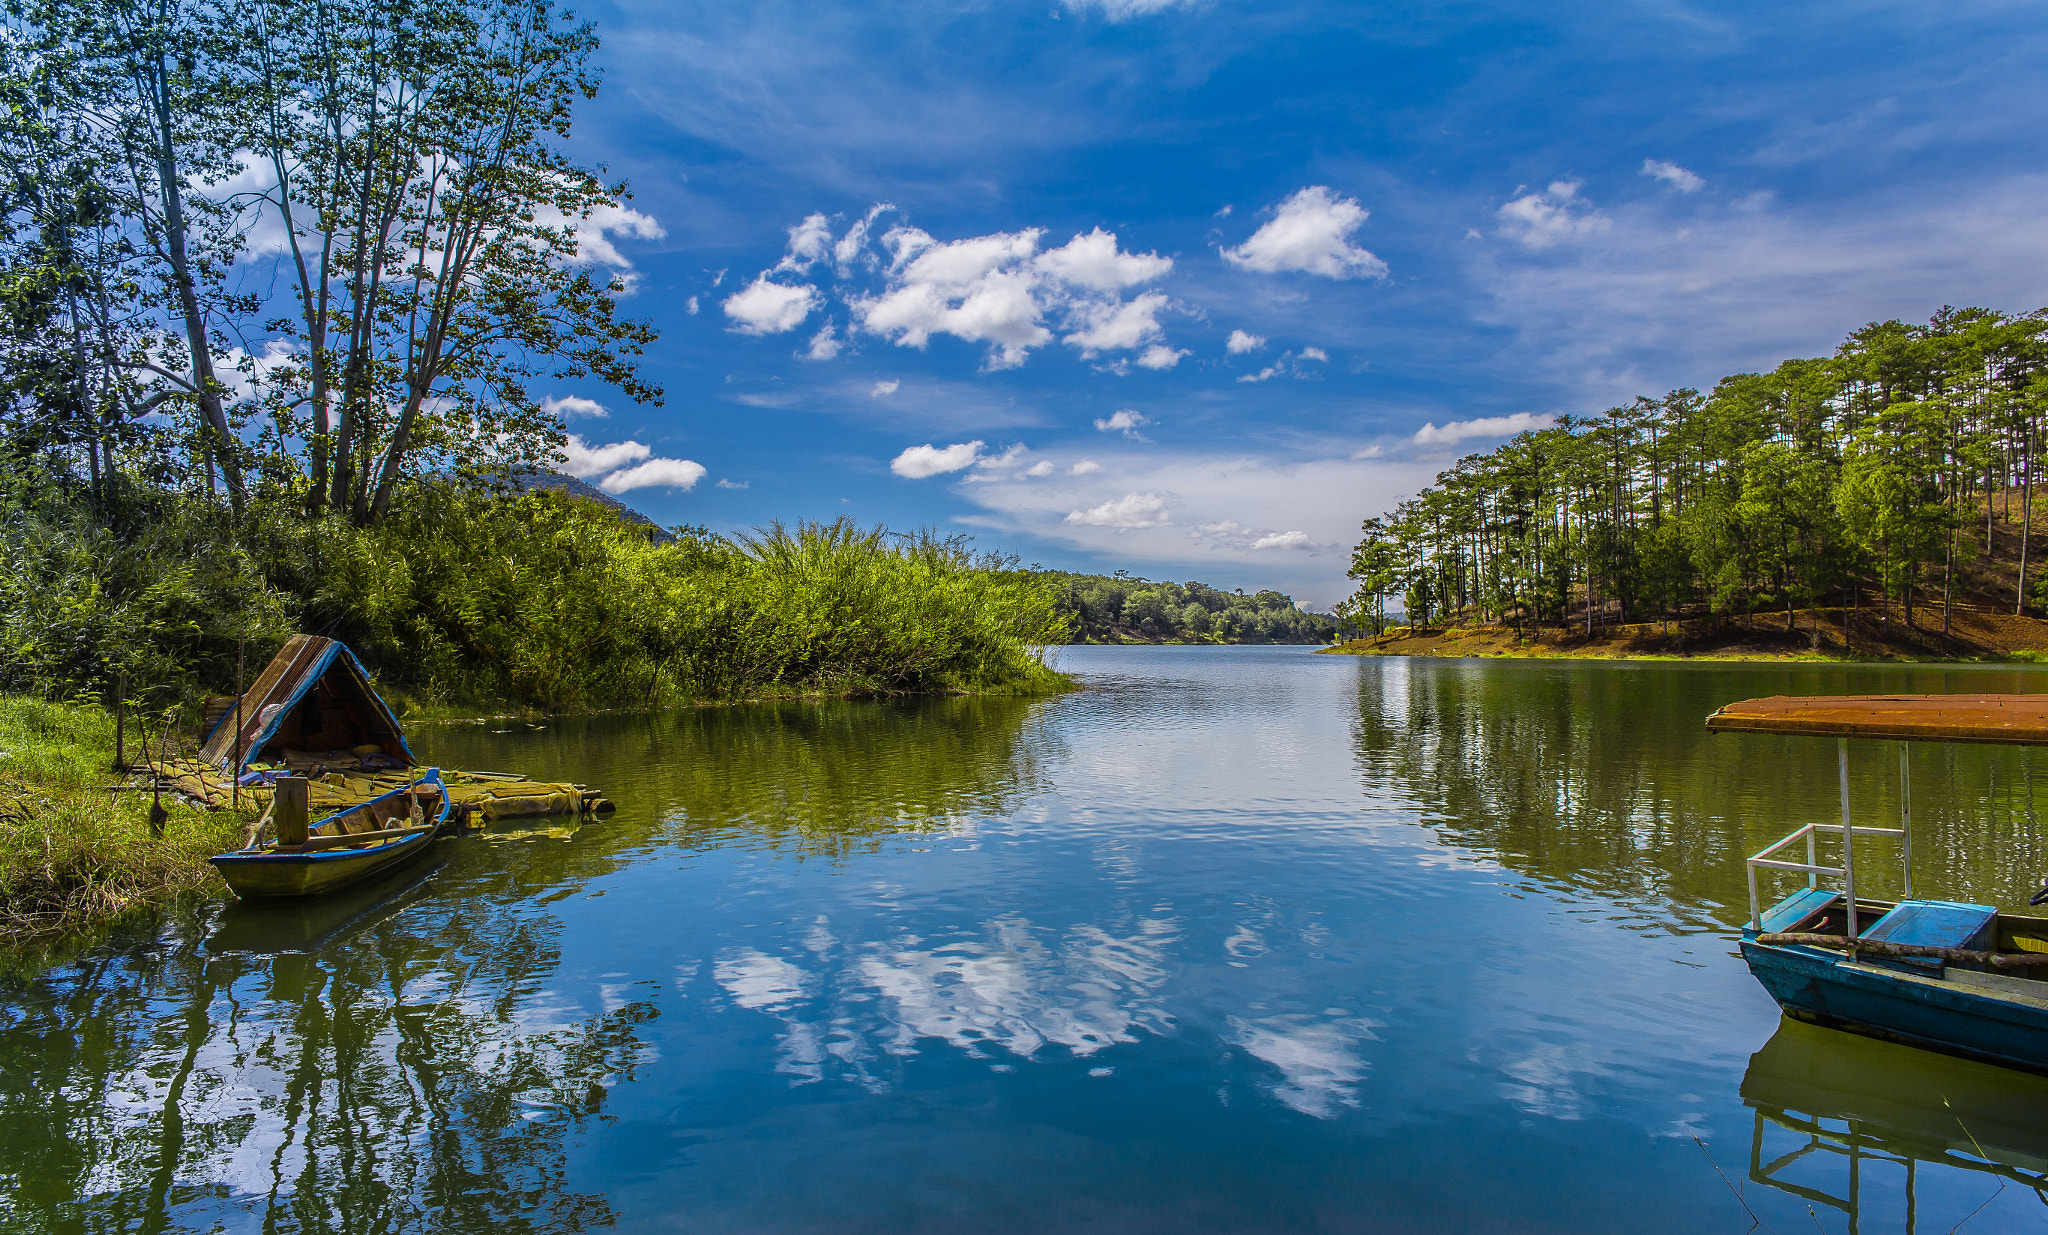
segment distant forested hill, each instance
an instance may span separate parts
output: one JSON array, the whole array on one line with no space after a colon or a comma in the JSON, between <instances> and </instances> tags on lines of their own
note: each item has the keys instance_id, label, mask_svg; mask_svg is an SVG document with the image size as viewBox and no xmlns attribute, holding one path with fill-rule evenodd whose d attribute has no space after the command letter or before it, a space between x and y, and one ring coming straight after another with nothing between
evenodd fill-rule
<instances>
[{"instance_id":1,"label":"distant forested hill","mask_svg":"<svg viewBox=\"0 0 2048 1235\"><path fill-rule=\"evenodd\" d=\"M1156 582L1123 574L1108 576L1049 571L1041 573L1061 583L1060 604L1077 618L1072 640L1079 643L1154 642L1270 643L1324 643L1332 640L1337 626L1333 617L1301 611L1288 594L1266 589L1250 596L1240 591L1224 591L1199 582Z\"/></svg>"}]
</instances>

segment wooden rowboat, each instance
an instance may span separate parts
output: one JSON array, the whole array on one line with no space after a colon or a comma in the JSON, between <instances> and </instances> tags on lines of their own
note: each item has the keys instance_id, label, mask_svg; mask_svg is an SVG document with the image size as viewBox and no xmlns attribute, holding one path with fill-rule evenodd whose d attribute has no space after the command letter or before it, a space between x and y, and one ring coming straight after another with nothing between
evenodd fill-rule
<instances>
[{"instance_id":1,"label":"wooden rowboat","mask_svg":"<svg viewBox=\"0 0 2048 1235\"><path fill-rule=\"evenodd\" d=\"M350 885L427 852L451 816L453 804L438 769L427 769L416 781L310 825L305 845L287 846L263 842L209 859L237 895L246 898L286 898L314 896Z\"/></svg>"}]
</instances>

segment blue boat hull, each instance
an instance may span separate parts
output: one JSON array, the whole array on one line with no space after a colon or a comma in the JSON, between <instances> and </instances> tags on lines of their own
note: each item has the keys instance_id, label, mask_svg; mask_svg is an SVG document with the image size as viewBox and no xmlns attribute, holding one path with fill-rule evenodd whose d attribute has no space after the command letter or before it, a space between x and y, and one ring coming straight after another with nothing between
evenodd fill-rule
<instances>
[{"instance_id":1,"label":"blue boat hull","mask_svg":"<svg viewBox=\"0 0 2048 1235\"><path fill-rule=\"evenodd\" d=\"M1789 1015L1807 1021L2010 1067L2048 1073L2048 1000L2002 998L1869 964L1852 964L1840 953L1799 945L1759 944L1747 931L1740 949L1753 974Z\"/></svg>"}]
</instances>

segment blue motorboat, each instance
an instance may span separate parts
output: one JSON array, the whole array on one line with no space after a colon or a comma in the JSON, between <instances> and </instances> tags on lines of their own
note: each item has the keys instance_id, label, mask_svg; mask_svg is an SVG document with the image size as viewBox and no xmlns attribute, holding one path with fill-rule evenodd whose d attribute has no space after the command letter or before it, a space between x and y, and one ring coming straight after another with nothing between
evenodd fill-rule
<instances>
[{"instance_id":1,"label":"blue motorboat","mask_svg":"<svg viewBox=\"0 0 2048 1235\"><path fill-rule=\"evenodd\" d=\"M2048 1072L2048 918L2002 912L1997 906L1913 897L1909 763L1900 747L1900 826L1886 827L1851 822L1847 741L1861 739L2048 745L2048 695L1774 697L1729 704L1707 719L1709 730L1835 737L1842 797L1840 822L1807 823L1748 859L1750 918L1740 949L1753 974L1787 1014L1801 1020L2030 1071ZM1858 895L1856 849L1860 837L1889 837L1899 841L1905 898L1888 902ZM1759 900L1759 871L1803 872L1807 884L1767 907ZM1817 839L1830 834L1839 838L1839 865L1821 862ZM1804 840L1804 862L1782 854ZM2048 900L2048 884L2033 903Z\"/></svg>"}]
</instances>

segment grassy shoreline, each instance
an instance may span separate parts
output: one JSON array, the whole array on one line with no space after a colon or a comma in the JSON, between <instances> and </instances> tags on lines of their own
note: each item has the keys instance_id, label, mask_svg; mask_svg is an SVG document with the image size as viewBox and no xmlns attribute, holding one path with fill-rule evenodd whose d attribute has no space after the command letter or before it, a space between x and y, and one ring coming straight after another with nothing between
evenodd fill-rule
<instances>
[{"instance_id":1,"label":"grassy shoreline","mask_svg":"<svg viewBox=\"0 0 2048 1235\"><path fill-rule=\"evenodd\" d=\"M161 837L150 832L149 813L154 796L115 769L115 719L96 704L58 702L0 692L0 973L35 971L127 920L162 909L189 895L227 895L205 859L240 845L259 812L254 807L211 811L167 794L162 800L168 816ZM396 700L407 726L470 724L624 714L633 708L539 710L473 703L463 707L425 703L399 695ZM746 698L690 700L675 706L711 707L880 697L794 689ZM945 695L1028 693L1055 694L1080 689L1070 676L1050 672L1037 692L936 691ZM132 762L142 755L142 740L131 718L125 755ZM174 750L196 747L196 735L188 731L171 736Z\"/></svg>"},{"instance_id":2,"label":"grassy shoreline","mask_svg":"<svg viewBox=\"0 0 2048 1235\"><path fill-rule=\"evenodd\" d=\"M1821 663L2048 664L2048 621L1958 605L1948 631L1904 623L1902 611L1801 610L1788 619L1784 614L1649 622L1596 628L1590 635L1581 630L1549 628L1536 632L1497 625L1392 628L1383 635L1360 637L1322 650L1342 655L1677 661L1803 661Z\"/></svg>"},{"instance_id":3,"label":"grassy shoreline","mask_svg":"<svg viewBox=\"0 0 2048 1235\"><path fill-rule=\"evenodd\" d=\"M34 968L131 915L163 906L183 895L205 891L216 882L205 858L238 845L257 811L210 811L166 796L167 817L161 837L152 834L148 820L153 795L126 784L114 768L115 728L112 716L96 706L50 702L29 697L0 695L0 969ZM131 726L127 754L132 759L140 753L140 740Z\"/></svg>"}]
</instances>

